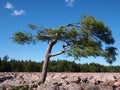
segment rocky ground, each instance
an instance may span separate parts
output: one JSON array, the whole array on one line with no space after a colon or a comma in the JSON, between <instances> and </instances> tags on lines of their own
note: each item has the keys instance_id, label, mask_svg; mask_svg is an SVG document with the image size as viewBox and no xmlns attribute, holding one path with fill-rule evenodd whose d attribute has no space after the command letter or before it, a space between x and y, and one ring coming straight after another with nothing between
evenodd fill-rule
<instances>
[{"instance_id":1,"label":"rocky ground","mask_svg":"<svg viewBox=\"0 0 120 90\"><path fill-rule=\"evenodd\" d=\"M23 72L19 73L15 72L14 73L10 72L10 73L5 72L1 72L0 75L0 90L120 90L120 73L48 73L46 81L44 84L38 85L39 80L40 82L41 73L34 72L34 73Z\"/></svg>"}]
</instances>

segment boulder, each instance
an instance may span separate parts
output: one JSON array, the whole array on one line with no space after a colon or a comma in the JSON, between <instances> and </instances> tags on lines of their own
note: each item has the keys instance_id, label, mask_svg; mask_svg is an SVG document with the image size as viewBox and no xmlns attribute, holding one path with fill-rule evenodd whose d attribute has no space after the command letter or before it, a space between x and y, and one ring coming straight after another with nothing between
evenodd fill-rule
<instances>
[{"instance_id":1,"label":"boulder","mask_svg":"<svg viewBox=\"0 0 120 90\"><path fill-rule=\"evenodd\" d=\"M37 90L46 90L46 88L44 87L39 86L38 85Z\"/></svg>"},{"instance_id":2,"label":"boulder","mask_svg":"<svg viewBox=\"0 0 120 90\"><path fill-rule=\"evenodd\" d=\"M68 90L77 90L77 88L73 86L69 86Z\"/></svg>"},{"instance_id":3,"label":"boulder","mask_svg":"<svg viewBox=\"0 0 120 90\"><path fill-rule=\"evenodd\" d=\"M85 90L102 90L99 86L95 85L89 85L85 87Z\"/></svg>"},{"instance_id":4,"label":"boulder","mask_svg":"<svg viewBox=\"0 0 120 90\"><path fill-rule=\"evenodd\" d=\"M114 85L118 87L120 86L120 82L115 82Z\"/></svg>"},{"instance_id":5,"label":"boulder","mask_svg":"<svg viewBox=\"0 0 120 90\"><path fill-rule=\"evenodd\" d=\"M59 85L59 90L68 90L64 88L66 87L60 86Z\"/></svg>"},{"instance_id":6,"label":"boulder","mask_svg":"<svg viewBox=\"0 0 120 90\"><path fill-rule=\"evenodd\" d=\"M50 85L52 86L48 86L47 89L48 90L59 90L59 87L58 87L54 85Z\"/></svg>"}]
</instances>

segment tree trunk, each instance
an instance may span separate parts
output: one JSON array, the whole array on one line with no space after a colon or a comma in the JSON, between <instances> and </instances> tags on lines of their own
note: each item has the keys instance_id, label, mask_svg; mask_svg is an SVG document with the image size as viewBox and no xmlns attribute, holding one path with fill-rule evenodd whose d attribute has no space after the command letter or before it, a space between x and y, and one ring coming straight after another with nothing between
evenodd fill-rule
<instances>
[{"instance_id":1,"label":"tree trunk","mask_svg":"<svg viewBox=\"0 0 120 90\"><path fill-rule=\"evenodd\" d=\"M56 45L57 39L55 39L53 40L50 42L49 42L48 46L45 57L42 70L41 81L40 80L39 84L43 84L44 83L46 79L48 66L49 60L51 56L50 56L52 48L54 45L55 43Z\"/></svg>"},{"instance_id":2,"label":"tree trunk","mask_svg":"<svg viewBox=\"0 0 120 90\"><path fill-rule=\"evenodd\" d=\"M48 65L50 57L47 55L46 54L44 61L42 71L41 79L40 84L43 84L45 82L47 74Z\"/></svg>"}]
</instances>

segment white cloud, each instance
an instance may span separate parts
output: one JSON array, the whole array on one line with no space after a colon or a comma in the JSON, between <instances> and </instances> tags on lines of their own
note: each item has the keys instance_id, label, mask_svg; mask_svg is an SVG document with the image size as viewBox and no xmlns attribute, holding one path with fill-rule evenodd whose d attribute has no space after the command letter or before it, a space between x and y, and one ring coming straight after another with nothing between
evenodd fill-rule
<instances>
[{"instance_id":1,"label":"white cloud","mask_svg":"<svg viewBox=\"0 0 120 90\"><path fill-rule=\"evenodd\" d=\"M25 11L23 10L13 10L13 13L10 15L14 16L18 16L26 14L25 13Z\"/></svg>"},{"instance_id":2,"label":"white cloud","mask_svg":"<svg viewBox=\"0 0 120 90\"><path fill-rule=\"evenodd\" d=\"M68 6L73 6L73 2L74 4L75 0L65 0L65 2L66 2Z\"/></svg>"},{"instance_id":3,"label":"white cloud","mask_svg":"<svg viewBox=\"0 0 120 90\"><path fill-rule=\"evenodd\" d=\"M5 6L4 7L4 8L9 9L13 9L14 6L10 3L8 1Z\"/></svg>"},{"instance_id":4,"label":"white cloud","mask_svg":"<svg viewBox=\"0 0 120 90\"><path fill-rule=\"evenodd\" d=\"M8 1L4 7L5 8L11 10L12 10L12 11L11 15L14 16L18 16L26 14L25 13L25 11L21 9L22 10L15 10L13 4L10 3Z\"/></svg>"}]
</instances>

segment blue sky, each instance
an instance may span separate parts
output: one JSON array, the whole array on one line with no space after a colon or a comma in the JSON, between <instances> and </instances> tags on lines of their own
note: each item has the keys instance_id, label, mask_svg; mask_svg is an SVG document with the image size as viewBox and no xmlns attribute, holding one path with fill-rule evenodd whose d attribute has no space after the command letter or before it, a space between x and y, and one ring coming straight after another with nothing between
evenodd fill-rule
<instances>
[{"instance_id":1,"label":"blue sky","mask_svg":"<svg viewBox=\"0 0 120 90\"><path fill-rule=\"evenodd\" d=\"M35 24L39 26L50 27L56 28L62 25L65 25L69 23L79 22L80 20L80 15L85 14L94 16L96 19L104 21L105 24L111 28L109 29L111 29L116 42L115 42L114 46L118 49L117 52L119 54L120 52L120 31L119 33L120 26L120 22L119 24L120 18L120 9L119 11L120 5L120 0L0 0L0 57L7 55L11 58L13 58L21 60L27 60L32 59L30 60L40 61L44 59L45 51L46 51L47 43L39 43L35 45L19 45L13 42L11 38L13 33L17 31L29 31L28 24L33 23L31 24ZM86 59L85 58L81 58L81 60L76 62L83 63L90 62L94 62L106 65L110 65L101 57L97 58L93 58L91 57ZM51 59L60 59L73 60L73 58L68 57L64 55L60 55L53 58ZM54 52L60 51L61 49L60 43L58 43L54 48ZM120 65L120 55L118 55L117 56L117 58L113 65Z\"/></svg>"}]
</instances>

